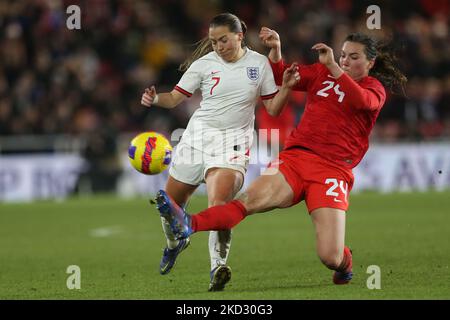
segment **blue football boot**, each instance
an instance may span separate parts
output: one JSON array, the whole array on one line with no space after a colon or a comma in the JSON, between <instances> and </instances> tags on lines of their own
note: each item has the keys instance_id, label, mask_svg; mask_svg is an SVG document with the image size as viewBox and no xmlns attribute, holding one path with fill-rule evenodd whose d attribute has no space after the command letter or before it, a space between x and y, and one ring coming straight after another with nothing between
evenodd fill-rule
<instances>
[{"instance_id":1,"label":"blue football boot","mask_svg":"<svg viewBox=\"0 0 450 320\"><path fill-rule=\"evenodd\" d=\"M163 217L167 220L174 235L177 240L185 239L189 237L193 232L191 225L191 216L182 208L176 204L165 191L161 190L156 193L156 205L161 217Z\"/></svg>"},{"instance_id":2,"label":"blue football boot","mask_svg":"<svg viewBox=\"0 0 450 320\"><path fill-rule=\"evenodd\" d=\"M167 247L164 249L162 258L160 264L160 274L164 275L170 272L173 267L175 264L177 258L180 253L189 246L190 242L189 238L185 238L187 239L181 239L176 247L172 249L170 249Z\"/></svg>"}]
</instances>

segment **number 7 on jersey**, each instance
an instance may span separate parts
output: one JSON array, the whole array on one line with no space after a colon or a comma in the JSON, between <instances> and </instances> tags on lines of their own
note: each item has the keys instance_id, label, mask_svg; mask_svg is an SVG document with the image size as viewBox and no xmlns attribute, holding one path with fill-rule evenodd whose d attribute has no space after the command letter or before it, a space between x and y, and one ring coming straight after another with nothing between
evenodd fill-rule
<instances>
[{"instance_id":1,"label":"number 7 on jersey","mask_svg":"<svg viewBox=\"0 0 450 320\"><path fill-rule=\"evenodd\" d=\"M212 77L212 80L214 80L217 82L211 87L210 94L211 95L212 95L213 89L217 86L220 81L220 77Z\"/></svg>"}]
</instances>

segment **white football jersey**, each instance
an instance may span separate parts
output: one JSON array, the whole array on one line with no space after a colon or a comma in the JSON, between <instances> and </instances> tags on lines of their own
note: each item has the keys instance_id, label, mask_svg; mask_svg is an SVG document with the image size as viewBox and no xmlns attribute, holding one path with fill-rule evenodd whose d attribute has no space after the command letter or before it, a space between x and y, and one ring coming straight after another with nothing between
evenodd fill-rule
<instances>
[{"instance_id":1,"label":"white football jersey","mask_svg":"<svg viewBox=\"0 0 450 320\"><path fill-rule=\"evenodd\" d=\"M231 63L225 62L217 53L213 51L195 61L183 75L174 89L190 97L196 89L200 89L202 94L202 100L199 108L195 111L190 120L182 139L184 143L208 153L240 151L244 152L250 148L253 140L255 106L259 98L266 99L272 99L278 91L269 62L267 57L247 48L245 54L238 61Z\"/></svg>"}]
</instances>

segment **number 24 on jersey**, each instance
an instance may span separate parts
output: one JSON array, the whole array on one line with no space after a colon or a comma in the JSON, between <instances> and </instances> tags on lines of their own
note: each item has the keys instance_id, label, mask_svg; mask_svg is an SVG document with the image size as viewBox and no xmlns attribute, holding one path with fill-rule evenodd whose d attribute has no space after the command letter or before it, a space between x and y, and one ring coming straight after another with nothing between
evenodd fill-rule
<instances>
[{"instance_id":1,"label":"number 24 on jersey","mask_svg":"<svg viewBox=\"0 0 450 320\"><path fill-rule=\"evenodd\" d=\"M345 93L339 90L340 86L341 85L335 83L334 81L325 81L321 83L325 85L326 85L323 89L319 90L316 94L323 97L328 97L329 95L328 91L329 92L332 88L333 89L335 93L339 98L338 97L338 101L340 104L343 100L345 96Z\"/></svg>"}]
</instances>

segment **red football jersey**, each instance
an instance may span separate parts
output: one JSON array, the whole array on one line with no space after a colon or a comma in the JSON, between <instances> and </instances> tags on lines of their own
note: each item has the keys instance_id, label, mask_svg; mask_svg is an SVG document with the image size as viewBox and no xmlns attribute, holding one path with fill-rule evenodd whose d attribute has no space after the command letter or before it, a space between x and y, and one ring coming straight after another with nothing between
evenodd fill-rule
<instances>
[{"instance_id":1,"label":"red football jersey","mask_svg":"<svg viewBox=\"0 0 450 320\"><path fill-rule=\"evenodd\" d=\"M357 82L345 73L338 78L334 78L323 64L317 62L316 64L299 66L300 80L292 90L307 91L307 99L304 113L299 123L286 140L285 149L296 146L307 148L326 159L349 168L355 167L362 159L368 148L368 138L386 98L385 90L382 84L375 78L368 76ZM277 86L281 85L284 70L290 66L281 61L271 64Z\"/></svg>"}]
</instances>

